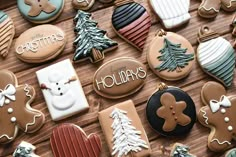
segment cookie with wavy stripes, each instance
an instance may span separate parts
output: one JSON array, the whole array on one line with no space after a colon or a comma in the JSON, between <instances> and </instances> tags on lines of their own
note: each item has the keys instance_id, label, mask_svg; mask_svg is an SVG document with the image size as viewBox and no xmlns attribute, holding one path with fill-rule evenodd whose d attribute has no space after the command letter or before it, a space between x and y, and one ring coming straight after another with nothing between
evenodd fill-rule
<instances>
[{"instance_id":1,"label":"cookie with wavy stripes","mask_svg":"<svg viewBox=\"0 0 236 157\"><path fill-rule=\"evenodd\" d=\"M68 123L66 124L62 124L57 127L54 129L50 139L51 146L54 157L99 157L101 152L102 146L100 138L97 134L93 133L88 136L86 134L79 126L72 124Z\"/></svg>"},{"instance_id":2,"label":"cookie with wavy stripes","mask_svg":"<svg viewBox=\"0 0 236 157\"><path fill-rule=\"evenodd\" d=\"M120 0L116 1L116 5L114 11L112 15L112 24L115 31L120 37L127 41L135 47L141 51L143 50L145 43L147 36L148 38L149 29L151 25L151 19L149 14L143 6L139 4L132 1L118 1Z\"/></svg>"},{"instance_id":3,"label":"cookie with wavy stripes","mask_svg":"<svg viewBox=\"0 0 236 157\"><path fill-rule=\"evenodd\" d=\"M149 0L150 3L155 13L156 13L166 29L172 29L180 26L186 23L190 20L191 17L189 13L190 0L153 0Z\"/></svg>"},{"instance_id":4,"label":"cookie with wavy stripes","mask_svg":"<svg viewBox=\"0 0 236 157\"><path fill-rule=\"evenodd\" d=\"M8 55L11 44L15 34L15 30L14 25L12 19L5 13L6 12L0 11L0 56L5 57Z\"/></svg>"},{"instance_id":5,"label":"cookie with wavy stripes","mask_svg":"<svg viewBox=\"0 0 236 157\"><path fill-rule=\"evenodd\" d=\"M230 87L232 83L234 78L235 58L235 51L230 43L225 39L221 37L215 32L211 30L208 26L204 26L200 28L199 33L199 37L198 39L200 44L199 45L197 49L197 59L199 63L199 64L206 73L215 78L222 83L227 87Z\"/></svg>"}]
</instances>

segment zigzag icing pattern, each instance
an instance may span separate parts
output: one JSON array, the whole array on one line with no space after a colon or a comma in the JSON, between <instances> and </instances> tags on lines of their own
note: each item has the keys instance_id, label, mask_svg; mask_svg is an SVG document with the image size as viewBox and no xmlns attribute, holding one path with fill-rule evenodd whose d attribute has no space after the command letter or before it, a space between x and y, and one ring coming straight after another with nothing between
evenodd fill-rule
<instances>
[{"instance_id":1,"label":"zigzag icing pattern","mask_svg":"<svg viewBox=\"0 0 236 157\"><path fill-rule=\"evenodd\" d=\"M26 92L26 96L30 97L31 99L32 95L29 94L30 92L28 87L30 86L27 84L25 84L24 91Z\"/></svg>"},{"instance_id":2,"label":"zigzag icing pattern","mask_svg":"<svg viewBox=\"0 0 236 157\"><path fill-rule=\"evenodd\" d=\"M4 137L5 137L11 140L13 137L9 137L8 135L4 134L0 136L0 139Z\"/></svg>"},{"instance_id":3,"label":"zigzag icing pattern","mask_svg":"<svg viewBox=\"0 0 236 157\"><path fill-rule=\"evenodd\" d=\"M229 145L230 145L232 144L228 141L225 141L221 142L217 139L215 138L211 140L211 143L215 141L217 141L218 144L222 145L226 143Z\"/></svg>"},{"instance_id":4,"label":"zigzag icing pattern","mask_svg":"<svg viewBox=\"0 0 236 157\"><path fill-rule=\"evenodd\" d=\"M34 118L33 122L32 123L28 123L26 124L26 128L24 132L27 132L28 128L28 126L33 125L34 125L37 117L41 117L41 114L37 114L39 115L35 115Z\"/></svg>"},{"instance_id":5,"label":"zigzag icing pattern","mask_svg":"<svg viewBox=\"0 0 236 157\"><path fill-rule=\"evenodd\" d=\"M204 113L203 114L203 118L205 119L205 123L208 125L209 124L208 121L208 116L207 118L206 113L201 107L200 112Z\"/></svg>"}]
</instances>

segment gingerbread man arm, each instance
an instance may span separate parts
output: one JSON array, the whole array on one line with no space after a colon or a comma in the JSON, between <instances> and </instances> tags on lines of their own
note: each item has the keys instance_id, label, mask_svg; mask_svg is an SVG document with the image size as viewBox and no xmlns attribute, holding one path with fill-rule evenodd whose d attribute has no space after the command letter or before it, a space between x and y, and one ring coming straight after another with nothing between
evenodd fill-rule
<instances>
[{"instance_id":1,"label":"gingerbread man arm","mask_svg":"<svg viewBox=\"0 0 236 157\"><path fill-rule=\"evenodd\" d=\"M4 120L0 120L1 127L0 128L0 143L5 144L3 143L7 143L15 139L16 135L17 135L18 129L10 120L6 120L6 119Z\"/></svg>"},{"instance_id":2,"label":"gingerbread man arm","mask_svg":"<svg viewBox=\"0 0 236 157\"><path fill-rule=\"evenodd\" d=\"M43 9L44 12L49 13L54 12L52 11L56 10L56 7L51 4L52 3L48 3Z\"/></svg>"},{"instance_id":3,"label":"gingerbread man arm","mask_svg":"<svg viewBox=\"0 0 236 157\"><path fill-rule=\"evenodd\" d=\"M181 126L185 126L189 124L191 121L190 117L184 114L183 115L183 111L186 107L187 106L185 102L178 102L178 104L179 108L176 108L177 112L180 113L182 113L178 115L177 119L177 123L181 125Z\"/></svg>"},{"instance_id":4,"label":"gingerbread man arm","mask_svg":"<svg viewBox=\"0 0 236 157\"><path fill-rule=\"evenodd\" d=\"M198 115L198 121L203 125L210 128L210 125L212 125L211 120L210 118L209 120L209 116L212 116L211 109L210 110L209 106L205 106L201 108L200 109Z\"/></svg>"},{"instance_id":5,"label":"gingerbread man arm","mask_svg":"<svg viewBox=\"0 0 236 157\"><path fill-rule=\"evenodd\" d=\"M199 7L198 10L199 15L206 18L212 18L216 16L217 16L218 13L220 9L221 5L221 0L202 0L202 2Z\"/></svg>"}]
</instances>

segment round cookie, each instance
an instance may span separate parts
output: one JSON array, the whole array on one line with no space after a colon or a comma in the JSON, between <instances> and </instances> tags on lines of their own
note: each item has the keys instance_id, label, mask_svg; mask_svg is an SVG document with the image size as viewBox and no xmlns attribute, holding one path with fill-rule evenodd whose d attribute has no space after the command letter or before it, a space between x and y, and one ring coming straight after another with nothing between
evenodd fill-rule
<instances>
[{"instance_id":1,"label":"round cookie","mask_svg":"<svg viewBox=\"0 0 236 157\"><path fill-rule=\"evenodd\" d=\"M195 105L193 101L189 95L177 87L167 86L163 83L161 83L158 90L152 94L147 103L146 112L147 119L152 128L160 134L166 136L176 137L177 136L183 136L189 132L192 128L196 120L196 112Z\"/></svg>"},{"instance_id":2,"label":"round cookie","mask_svg":"<svg viewBox=\"0 0 236 157\"><path fill-rule=\"evenodd\" d=\"M17 0L17 2L18 8L20 12L25 18L26 19L34 23L40 24L45 23L52 21L58 17L62 11L64 7L64 0L49 0L51 1L45 0Z\"/></svg>"},{"instance_id":3,"label":"round cookie","mask_svg":"<svg viewBox=\"0 0 236 157\"><path fill-rule=\"evenodd\" d=\"M160 77L164 79L174 81L172 80L177 80L181 79L185 77L191 72L193 65L195 59L194 50L190 42L183 37L175 33L171 32L166 32L163 30L159 30L156 36L152 41L149 48L147 53L147 57L148 63L153 72Z\"/></svg>"}]
</instances>

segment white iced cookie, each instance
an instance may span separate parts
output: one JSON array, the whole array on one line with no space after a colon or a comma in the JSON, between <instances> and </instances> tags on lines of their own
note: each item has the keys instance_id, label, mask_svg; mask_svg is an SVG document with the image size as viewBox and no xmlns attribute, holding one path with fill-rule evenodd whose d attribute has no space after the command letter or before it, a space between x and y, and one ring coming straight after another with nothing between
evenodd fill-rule
<instances>
[{"instance_id":1,"label":"white iced cookie","mask_svg":"<svg viewBox=\"0 0 236 157\"><path fill-rule=\"evenodd\" d=\"M85 96L81 85L74 69L69 59L62 61L50 66L40 70L36 72L38 80L48 107L50 113L53 120L60 120L67 117L71 116L81 111L83 111L89 108L89 106Z\"/></svg>"},{"instance_id":2,"label":"white iced cookie","mask_svg":"<svg viewBox=\"0 0 236 157\"><path fill-rule=\"evenodd\" d=\"M37 155L34 153L34 152L36 148L36 147L29 143L24 141L22 141L17 147L14 152L13 155L13 157L41 157Z\"/></svg>"},{"instance_id":3,"label":"white iced cookie","mask_svg":"<svg viewBox=\"0 0 236 157\"><path fill-rule=\"evenodd\" d=\"M155 13L156 13L166 29L171 29L179 26L189 21L191 16L190 15L188 12L189 12L190 0L150 0L150 3Z\"/></svg>"}]
</instances>

